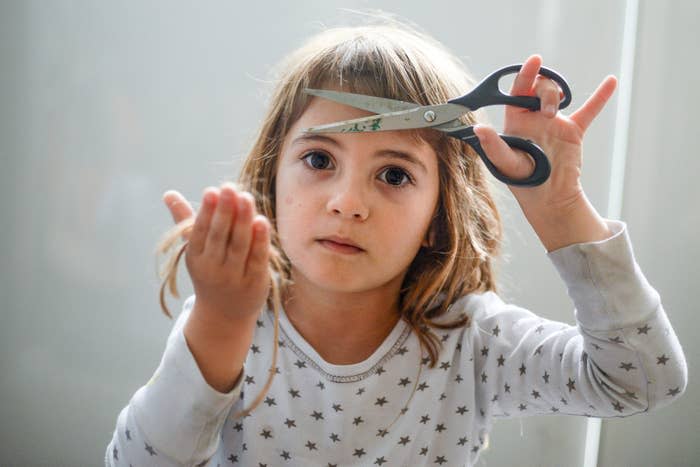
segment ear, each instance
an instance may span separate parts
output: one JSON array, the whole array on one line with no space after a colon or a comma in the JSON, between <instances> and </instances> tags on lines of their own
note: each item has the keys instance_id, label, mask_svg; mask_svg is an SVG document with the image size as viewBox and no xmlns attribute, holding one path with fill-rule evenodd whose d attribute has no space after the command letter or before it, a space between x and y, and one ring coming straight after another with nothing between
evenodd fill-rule
<instances>
[{"instance_id":1,"label":"ear","mask_svg":"<svg viewBox=\"0 0 700 467\"><path fill-rule=\"evenodd\" d=\"M432 222L421 245L423 247L429 248L433 246L435 242L435 235L434 230Z\"/></svg>"}]
</instances>

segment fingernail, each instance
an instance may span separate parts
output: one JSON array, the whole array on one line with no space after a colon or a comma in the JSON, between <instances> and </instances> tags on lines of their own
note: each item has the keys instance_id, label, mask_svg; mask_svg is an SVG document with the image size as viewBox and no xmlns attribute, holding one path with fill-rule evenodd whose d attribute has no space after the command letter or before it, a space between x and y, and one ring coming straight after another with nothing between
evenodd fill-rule
<instances>
[{"instance_id":1,"label":"fingernail","mask_svg":"<svg viewBox=\"0 0 700 467\"><path fill-rule=\"evenodd\" d=\"M246 207L246 202L244 198L245 198L243 194L240 194L238 197L238 207L239 211L243 211Z\"/></svg>"},{"instance_id":2,"label":"fingernail","mask_svg":"<svg viewBox=\"0 0 700 467\"><path fill-rule=\"evenodd\" d=\"M226 189L222 189L220 192L220 196L222 200L229 201L232 199L233 199L233 194L230 190Z\"/></svg>"},{"instance_id":3,"label":"fingernail","mask_svg":"<svg viewBox=\"0 0 700 467\"><path fill-rule=\"evenodd\" d=\"M209 191L206 191L203 197L205 203L209 204L213 204L215 197L213 193Z\"/></svg>"},{"instance_id":4,"label":"fingernail","mask_svg":"<svg viewBox=\"0 0 700 467\"><path fill-rule=\"evenodd\" d=\"M547 105L545 108L545 113L550 116L554 116L556 113L556 106L552 105Z\"/></svg>"},{"instance_id":5,"label":"fingernail","mask_svg":"<svg viewBox=\"0 0 700 467\"><path fill-rule=\"evenodd\" d=\"M476 125L474 128L474 132L478 138L481 143L482 143L486 142L487 138L485 131L483 130L481 125Z\"/></svg>"}]
</instances>

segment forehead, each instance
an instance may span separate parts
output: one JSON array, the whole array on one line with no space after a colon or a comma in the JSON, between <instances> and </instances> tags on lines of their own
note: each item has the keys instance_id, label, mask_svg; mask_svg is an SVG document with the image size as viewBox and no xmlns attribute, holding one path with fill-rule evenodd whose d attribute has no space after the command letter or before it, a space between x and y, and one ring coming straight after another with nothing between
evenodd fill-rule
<instances>
[{"instance_id":1,"label":"forehead","mask_svg":"<svg viewBox=\"0 0 700 467\"><path fill-rule=\"evenodd\" d=\"M309 127L374 115L370 112L314 96L305 110L297 121L291 127L285 138L283 149L288 149L293 141L306 134L304 130ZM436 157L433 148L424 140L417 137L415 132L394 130L386 131L355 133L329 133L323 134L339 141L350 141L394 147L394 149L409 150L416 153L426 153L425 157Z\"/></svg>"},{"instance_id":2,"label":"forehead","mask_svg":"<svg viewBox=\"0 0 700 467\"><path fill-rule=\"evenodd\" d=\"M319 97L311 97L306 109L302 114L299 120L304 120L310 123L319 124L332 123L339 118L344 120L347 119L358 118L373 115L372 113L367 111Z\"/></svg>"}]
</instances>

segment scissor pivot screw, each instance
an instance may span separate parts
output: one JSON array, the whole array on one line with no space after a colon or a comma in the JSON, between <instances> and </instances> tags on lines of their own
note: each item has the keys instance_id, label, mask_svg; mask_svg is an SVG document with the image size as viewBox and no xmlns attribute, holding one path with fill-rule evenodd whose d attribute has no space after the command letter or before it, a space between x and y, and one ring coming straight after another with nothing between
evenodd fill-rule
<instances>
[{"instance_id":1,"label":"scissor pivot screw","mask_svg":"<svg viewBox=\"0 0 700 467\"><path fill-rule=\"evenodd\" d=\"M432 122L435 121L436 117L435 111L429 110L424 113L424 120L428 122Z\"/></svg>"}]
</instances>

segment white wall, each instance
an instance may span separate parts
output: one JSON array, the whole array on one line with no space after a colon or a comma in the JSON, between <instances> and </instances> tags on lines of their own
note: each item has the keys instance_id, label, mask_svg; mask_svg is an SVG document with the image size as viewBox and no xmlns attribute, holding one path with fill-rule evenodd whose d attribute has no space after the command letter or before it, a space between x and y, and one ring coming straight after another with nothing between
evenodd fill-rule
<instances>
[{"instance_id":1,"label":"white wall","mask_svg":"<svg viewBox=\"0 0 700 467\"><path fill-rule=\"evenodd\" d=\"M698 338L697 270L700 263L700 247L698 241L700 230L700 159L697 146L700 101L698 49L700 45L700 3L692 1L675 1L663 2L645 1L640 4L634 81L622 218L627 221L637 258L648 279L660 293L666 310L685 352L689 368L688 389L683 397L663 411L631 419L613 419L605 422L602 430L600 466L610 467L622 465L645 466L700 466L700 391L697 386L700 369L700 342Z\"/></svg>"},{"instance_id":2,"label":"white wall","mask_svg":"<svg viewBox=\"0 0 700 467\"><path fill-rule=\"evenodd\" d=\"M196 203L204 187L234 178L263 110L269 68L322 25L332 25L357 17L338 8L381 8L416 22L463 58L476 77L540 51L547 65L566 75L574 93L573 109L580 105L607 73L619 74L625 1L561 2L556 0L483 2L318 1L312 2L123 2L0 2L0 204L5 221L0 232L3 307L0 334L0 465L99 465L120 409L150 377L160 358L171 323L159 312L154 246L171 221L159 198L166 189L176 188ZM641 1L622 219L627 221L641 267L661 295L689 360L691 380L686 396L663 412L604 422L599 465L692 465L698 462L697 423L698 392L694 384L697 321L690 298L692 266L700 261L694 236L699 226L696 146L691 139L699 123L690 112L698 102L697 84L698 7L692 0L662 3ZM500 264L503 296L549 318L574 323L572 304L536 237L505 189L500 202L506 224L508 259ZM481 465L582 465L587 419L563 415L497 422L489 450L482 454ZM583 184L594 205L605 215L609 190L617 100L592 125L585 147ZM183 267L180 283L183 298L192 291ZM491 112L493 122L499 124L500 112ZM170 302L176 313L181 303Z\"/></svg>"}]
</instances>

